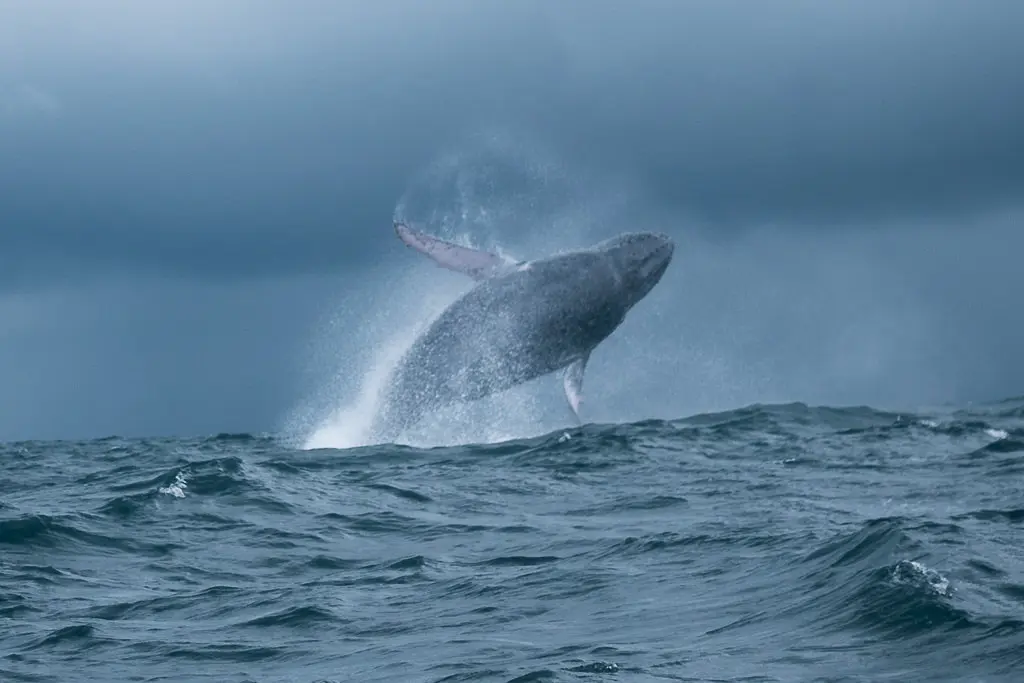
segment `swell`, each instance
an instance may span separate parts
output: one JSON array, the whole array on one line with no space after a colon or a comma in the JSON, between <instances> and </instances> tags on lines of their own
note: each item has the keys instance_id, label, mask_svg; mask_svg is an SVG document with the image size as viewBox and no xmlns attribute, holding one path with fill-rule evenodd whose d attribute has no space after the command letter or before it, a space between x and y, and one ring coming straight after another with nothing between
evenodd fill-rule
<instances>
[{"instance_id":1,"label":"swell","mask_svg":"<svg viewBox=\"0 0 1024 683\"><path fill-rule=\"evenodd\" d=\"M972 612L966 600L959 600L955 583L930 565L925 545L918 538L921 531L935 533L933 523L916 523L903 517L869 519L859 529L834 536L802 557L793 559L772 573L770 584L764 582L758 610L751 610L706 634L715 637L771 632L785 624L791 635L802 634L808 640L825 641L807 648L793 648L797 652L826 652L833 649L872 651L875 647L884 647L890 657L898 655L901 660L927 668L933 652L942 651L944 661L957 661L967 670L981 663L993 675L1009 675L1020 662L1020 648L1024 648L1024 623L1012 610L988 614ZM953 535L963 534L962 528L945 526L941 531Z\"/></svg>"},{"instance_id":2,"label":"swell","mask_svg":"<svg viewBox=\"0 0 1024 683\"><path fill-rule=\"evenodd\" d=\"M28 514L0 521L0 544L27 549L53 549L77 552L87 548L121 551L130 555L166 556L182 545L173 543L157 543L142 541L127 535L89 530L89 526L99 526L96 516L81 514L56 516L41 514Z\"/></svg>"},{"instance_id":3,"label":"swell","mask_svg":"<svg viewBox=\"0 0 1024 683\"><path fill-rule=\"evenodd\" d=\"M15 624L0 640L8 654L0 671L14 680L49 669L66 681L88 662L117 680L129 668L133 674L176 680L200 670L217 680L241 680L239 671L265 671L267 680L383 680L389 675L430 680L574 680L611 674L647 678L798 680L846 669L880 680L906 670L956 677L1011 676L1024 661L1024 584L1016 551L1023 522L1016 473L1023 434L1013 406L922 414L788 404L756 406L680 419L589 425L502 443L416 449L384 445L350 450L292 451L271 437L231 434L177 441L112 439L76 444L24 444L6 449L0 476L0 616Z\"/></svg>"}]
</instances>

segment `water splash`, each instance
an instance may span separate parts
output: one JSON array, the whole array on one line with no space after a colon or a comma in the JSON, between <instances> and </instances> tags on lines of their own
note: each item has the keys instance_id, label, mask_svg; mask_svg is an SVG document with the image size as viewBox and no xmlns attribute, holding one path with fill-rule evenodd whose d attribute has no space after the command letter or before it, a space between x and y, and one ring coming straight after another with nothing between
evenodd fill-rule
<instances>
[{"instance_id":1,"label":"water splash","mask_svg":"<svg viewBox=\"0 0 1024 683\"><path fill-rule=\"evenodd\" d=\"M491 443L540 434L559 425L558 421L552 422L552 411L544 406L543 395L559 396L553 389L560 385L552 381L550 391L537 390L546 377L497 395L471 403L453 405L426 416L399 439L402 444L419 447L445 446L469 443ZM344 402L313 427L301 444L303 449L352 448L380 443L379 436L373 432L373 423L381 407L385 388L398 362L432 316L424 316L420 320L396 333L385 342L374 346L376 350L361 375L361 382L354 399Z\"/></svg>"},{"instance_id":2,"label":"water splash","mask_svg":"<svg viewBox=\"0 0 1024 683\"><path fill-rule=\"evenodd\" d=\"M374 441L371 429L374 418L377 413L382 392L393 369L415 336L414 329L397 334L389 343L383 345L369 366L355 400L338 408L313 431L303 443L303 449L338 448L349 448L368 445Z\"/></svg>"},{"instance_id":3,"label":"water splash","mask_svg":"<svg viewBox=\"0 0 1024 683\"><path fill-rule=\"evenodd\" d=\"M159 488L159 492L163 494L171 495L178 498L184 498L187 487L188 477L184 470L177 473L173 482L168 486Z\"/></svg>"},{"instance_id":4,"label":"water splash","mask_svg":"<svg viewBox=\"0 0 1024 683\"><path fill-rule=\"evenodd\" d=\"M471 138L461 147L444 154L418 174L396 204L393 219L405 221L464 246L492 250L519 260L581 246L618 231L608 219L621 204L623 195L603 188L597 193L592 181L573 176L538 145L505 133L492 131ZM289 431L302 448L351 448L377 443L372 427L386 384L404 352L443 308L475 283L463 276L441 271L424 257L408 254L400 264L383 265L360 289L361 304L347 297L340 312L321 336L322 348L338 348L331 360L320 360L321 384L312 400L293 414ZM550 377L543 377L493 397L448 408L426 416L403 437L403 442L417 446L484 443L534 435L565 426L571 417L561 397L560 383ZM338 369L328 373L329 364Z\"/></svg>"},{"instance_id":5,"label":"water splash","mask_svg":"<svg viewBox=\"0 0 1024 683\"><path fill-rule=\"evenodd\" d=\"M313 365L319 381L316 390L306 403L294 411L284 432L292 435L294 445L306 449L335 448L353 448L376 443L371 430L386 384L402 355L434 317L469 285L427 266L421 265L403 271L383 270L370 278L358 306L353 303L354 299L346 297L342 310L325 322L315 345L321 353L314 354ZM413 292L412 296L403 296L403 292Z\"/></svg>"}]
</instances>

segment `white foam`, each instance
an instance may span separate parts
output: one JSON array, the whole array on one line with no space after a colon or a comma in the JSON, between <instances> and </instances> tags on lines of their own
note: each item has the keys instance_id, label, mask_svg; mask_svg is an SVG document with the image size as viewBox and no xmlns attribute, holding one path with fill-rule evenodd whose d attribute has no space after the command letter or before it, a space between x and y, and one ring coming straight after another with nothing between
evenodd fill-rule
<instances>
[{"instance_id":1,"label":"white foam","mask_svg":"<svg viewBox=\"0 0 1024 683\"><path fill-rule=\"evenodd\" d=\"M997 440L1002 440L1007 439L1009 435L1007 431L1000 429L990 428L986 428L985 433L989 436Z\"/></svg>"},{"instance_id":2,"label":"white foam","mask_svg":"<svg viewBox=\"0 0 1024 683\"><path fill-rule=\"evenodd\" d=\"M949 597L952 593L951 586L949 580L937 571L929 568L917 561L911 560L902 560L896 564L892 571L892 579L895 584L907 584L926 588L934 593Z\"/></svg>"},{"instance_id":3,"label":"white foam","mask_svg":"<svg viewBox=\"0 0 1024 683\"><path fill-rule=\"evenodd\" d=\"M178 498L185 498L185 490L187 487L187 474L183 471L179 471L176 476L174 482L166 487L161 487L159 490L160 493L171 495Z\"/></svg>"}]
</instances>

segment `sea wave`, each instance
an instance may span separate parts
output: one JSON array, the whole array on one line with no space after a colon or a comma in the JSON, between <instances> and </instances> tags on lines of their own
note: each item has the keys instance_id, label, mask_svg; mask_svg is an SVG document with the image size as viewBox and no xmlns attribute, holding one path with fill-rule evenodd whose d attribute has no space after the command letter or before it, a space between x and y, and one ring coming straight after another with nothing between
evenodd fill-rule
<instances>
[{"instance_id":1,"label":"sea wave","mask_svg":"<svg viewBox=\"0 0 1024 683\"><path fill-rule=\"evenodd\" d=\"M951 680L1011 681L1024 664L1024 566L1017 552L1022 515L1016 478L1024 436L1017 403L914 413L860 408L766 405L670 420L588 425L525 439L432 448L380 445L348 449L295 450L272 435L222 434L200 439L105 439L79 443L30 442L0 446L0 619L6 620L0 678L38 681L151 679L241 681L666 680Z\"/></svg>"}]
</instances>

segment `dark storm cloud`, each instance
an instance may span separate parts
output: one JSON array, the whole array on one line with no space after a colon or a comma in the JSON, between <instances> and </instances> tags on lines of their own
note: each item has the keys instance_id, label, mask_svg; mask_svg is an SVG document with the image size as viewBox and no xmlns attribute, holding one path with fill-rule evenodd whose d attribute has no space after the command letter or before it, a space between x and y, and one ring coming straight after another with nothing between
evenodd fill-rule
<instances>
[{"instance_id":1,"label":"dark storm cloud","mask_svg":"<svg viewBox=\"0 0 1024 683\"><path fill-rule=\"evenodd\" d=\"M104 268L158 268L201 274L324 271L371 256L381 250L391 210L415 171L467 134L492 125L507 125L537 137L576 162L631 176L657 200L674 202L722 227L787 218L830 224L887 210L915 213L1014 201L1024 180L1024 81L1019 68L1024 52L1017 30L1024 20L1020 3L711 3L505 3L448 1L439 3L239 3L93 4L88 8L47 1L6 10L0 33L0 88L4 270L7 278L31 276L39 262L95 263Z\"/></svg>"},{"instance_id":2,"label":"dark storm cloud","mask_svg":"<svg viewBox=\"0 0 1024 683\"><path fill-rule=\"evenodd\" d=\"M244 1L139 3L103 0L86 4L41 0L0 5L0 371L0 438L273 429L307 390L297 369L316 323L342 300L349 307L325 347L370 324L367 286L378 303L425 293L392 290L383 257L409 268L428 268L396 244L389 226L397 204L415 220L466 209L474 234L534 254L625 228L669 229L681 239L677 263L655 301L598 356L589 386L602 394L608 419L724 407L755 400L886 401L959 400L1024 392L1024 325L1011 313L1024 283L1014 256L1023 247L1024 151L1023 3L989 0L966 3L907 2L509 2L460 0L373 3ZM563 162L568 179L499 171L485 183L479 168L466 168L478 194L440 212L421 175L446 155L472 154L474 134L506 130L511 166ZM660 370L655 378L643 363L629 376L608 372L641 347Z\"/></svg>"},{"instance_id":3,"label":"dark storm cloud","mask_svg":"<svg viewBox=\"0 0 1024 683\"><path fill-rule=\"evenodd\" d=\"M970 208L1019 200L1024 174L1024 136L1016 122L1024 112L1024 78L1017 66L1024 57L1024 45L1013 37L1024 20L1024 6L1012 2L940 3L916 1L897 3L660 3L648 12L631 11L626 5L600 5L576 32L574 23L565 20L562 33L574 46L574 72L566 81L579 125L574 140L579 146L600 136L599 153L636 166L653 190L714 219L759 221L791 216L826 222L892 211L915 215L925 211Z\"/></svg>"},{"instance_id":4,"label":"dark storm cloud","mask_svg":"<svg viewBox=\"0 0 1024 683\"><path fill-rule=\"evenodd\" d=\"M331 3L306 3L304 13L275 3L173 3L116 14L101 8L127 8L124 3L100 3L100 10L43 3L3 23L5 65L0 70L14 113L5 121L0 172L5 212L5 265L26 270L35 259L78 260L116 267L174 269L208 274L257 269L269 272L323 269L365 258L373 236L387 231L392 208L411 172L466 129L494 115L505 97L521 102L536 60L517 48L516 26L479 25L469 3L450 3L431 13L410 2L372 10ZM33 121L41 97L52 102L52 112Z\"/></svg>"}]
</instances>

